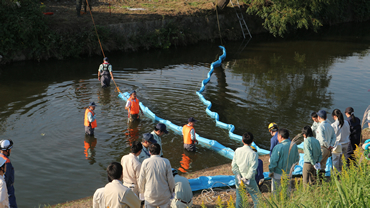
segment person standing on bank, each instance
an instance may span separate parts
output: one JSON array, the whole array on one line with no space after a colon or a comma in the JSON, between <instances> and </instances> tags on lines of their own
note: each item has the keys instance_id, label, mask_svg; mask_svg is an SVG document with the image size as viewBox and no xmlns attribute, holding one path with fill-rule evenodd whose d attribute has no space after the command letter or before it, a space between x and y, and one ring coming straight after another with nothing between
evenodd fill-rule
<instances>
[{"instance_id":1,"label":"person standing on bank","mask_svg":"<svg viewBox=\"0 0 370 208\"><path fill-rule=\"evenodd\" d=\"M142 148L141 153L137 156L140 163L142 163L145 159L150 158L149 146L152 144L156 144L157 143L155 139L154 141L153 135L149 133L145 133L144 135L143 133L142 144Z\"/></svg>"},{"instance_id":2,"label":"person standing on bank","mask_svg":"<svg viewBox=\"0 0 370 208\"><path fill-rule=\"evenodd\" d=\"M302 174L303 176L303 184L305 185L309 183L309 184L313 184L315 182L317 170L320 170L320 162L322 158L321 146L320 145L319 141L313 137L313 133L311 127L309 126L305 126L302 130L302 134L304 138L304 149L303 147L304 155L304 162Z\"/></svg>"},{"instance_id":3,"label":"person standing on bank","mask_svg":"<svg viewBox=\"0 0 370 208\"><path fill-rule=\"evenodd\" d=\"M111 79L114 80L113 74L112 71L112 66L108 61L108 57L104 57L102 65L101 63L98 70L98 80L102 82L101 83L102 88L109 87Z\"/></svg>"},{"instance_id":4,"label":"person standing on bank","mask_svg":"<svg viewBox=\"0 0 370 208\"><path fill-rule=\"evenodd\" d=\"M171 165L168 159L159 156L160 152L160 144L153 144L149 146L149 150L151 155L148 159L144 160L141 167L139 180L138 185L140 193L144 193L145 203L145 208L154 208L158 207L163 208L168 208L171 202L170 200L174 192L175 186Z\"/></svg>"},{"instance_id":5,"label":"person standing on bank","mask_svg":"<svg viewBox=\"0 0 370 208\"><path fill-rule=\"evenodd\" d=\"M135 208L140 208L141 206L141 202L137 196L128 188L122 184L122 177L123 169L121 164L117 162L113 162L107 167L108 179L109 183L107 184L103 190L104 192L104 197L105 207L116 208L128 208L126 207Z\"/></svg>"},{"instance_id":6,"label":"person standing on bank","mask_svg":"<svg viewBox=\"0 0 370 208\"><path fill-rule=\"evenodd\" d=\"M121 164L124 170L123 175L123 185L129 188L139 197L138 185L137 184L139 178L141 165L137 157L139 156L142 150L142 144L138 141L134 141L131 147L131 153L122 157L121 162Z\"/></svg>"},{"instance_id":7,"label":"person standing on bank","mask_svg":"<svg viewBox=\"0 0 370 208\"><path fill-rule=\"evenodd\" d=\"M196 138L195 131L194 127L193 127L196 121L193 117L190 117L188 120L188 124L184 125L182 129L182 133L184 141L184 147L187 151L194 152L196 151L196 146L194 145L198 143L198 142Z\"/></svg>"},{"instance_id":8,"label":"person standing on bank","mask_svg":"<svg viewBox=\"0 0 370 208\"><path fill-rule=\"evenodd\" d=\"M96 117L96 115L94 111L96 106L94 102L91 102L88 108L86 108L85 113L84 122L85 130L85 134L92 136L94 135L94 130L97 126Z\"/></svg>"},{"instance_id":9,"label":"person standing on bank","mask_svg":"<svg viewBox=\"0 0 370 208\"><path fill-rule=\"evenodd\" d=\"M84 7L84 13L82 14L86 14L87 10L86 11L87 7L87 1L89 5L89 9L91 10L91 4L90 6L91 1L89 0L76 0L76 5L77 17L81 17L81 7L83 3Z\"/></svg>"},{"instance_id":10,"label":"person standing on bank","mask_svg":"<svg viewBox=\"0 0 370 208\"><path fill-rule=\"evenodd\" d=\"M269 171L269 176L272 180L271 185L271 191L274 192L279 188L281 183L281 179L283 171L288 175L289 175L291 168L295 163L299 162L299 158L298 149L296 144L291 144L291 141L287 138L289 138L289 131L286 129L279 129L278 134L278 139L279 143L274 148L270 158Z\"/></svg>"},{"instance_id":11,"label":"person standing on bank","mask_svg":"<svg viewBox=\"0 0 370 208\"><path fill-rule=\"evenodd\" d=\"M141 110L142 115L144 114L141 108L140 109L139 100L137 97L136 92L134 89L130 94L130 98L127 100L126 104L125 109L128 110L129 120L129 122L131 122L135 120L139 119L139 113Z\"/></svg>"},{"instance_id":12,"label":"person standing on bank","mask_svg":"<svg viewBox=\"0 0 370 208\"><path fill-rule=\"evenodd\" d=\"M359 146L361 139L361 120L357 117L355 117L354 113L354 109L351 107L347 107L345 111L346 117L347 115L347 120L350 126L350 144L348 145L347 156L348 159L354 160L354 158L353 156L356 149L356 145Z\"/></svg>"},{"instance_id":13,"label":"person standing on bank","mask_svg":"<svg viewBox=\"0 0 370 208\"><path fill-rule=\"evenodd\" d=\"M3 208L8 208L10 207L9 202L9 198L6 183L4 177L4 175L6 171L6 160L0 157L0 207Z\"/></svg>"},{"instance_id":14,"label":"person standing on bank","mask_svg":"<svg viewBox=\"0 0 370 208\"><path fill-rule=\"evenodd\" d=\"M6 164L5 179L8 192L10 208L17 208L14 185L14 169L9 159L10 154L13 146L13 141L11 140L1 140L0 143L0 148L1 150L0 157L4 159Z\"/></svg>"},{"instance_id":15,"label":"person standing on bank","mask_svg":"<svg viewBox=\"0 0 370 208\"><path fill-rule=\"evenodd\" d=\"M318 120L318 116L316 112L312 112L311 115L311 117L313 121L313 123L311 127L312 132L315 133L316 131L316 130L320 124Z\"/></svg>"},{"instance_id":16,"label":"person standing on bank","mask_svg":"<svg viewBox=\"0 0 370 208\"><path fill-rule=\"evenodd\" d=\"M235 175L236 187L236 208L242 207L242 200L241 196L239 192L239 186L242 180L244 184L248 193L250 194L254 204L254 207L257 207L258 203L258 196L257 196L260 192L257 183L255 179L255 175L257 171L258 163L258 153L254 151L251 147L253 140L253 134L249 132L243 133L242 140L244 146L236 149L235 152L234 157L232 161L232 171Z\"/></svg>"},{"instance_id":17,"label":"person standing on bank","mask_svg":"<svg viewBox=\"0 0 370 208\"><path fill-rule=\"evenodd\" d=\"M350 127L348 121L345 121L341 112L339 109L335 109L332 113L332 116L335 122L330 125L334 128L334 131L336 135L336 140L335 145L332 151L332 161L333 165L337 170L337 171L341 172L342 168L342 155L346 156L350 142Z\"/></svg>"},{"instance_id":18,"label":"person standing on bank","mask_svg":"<svg viewBox=\"0 0 370 208\"><path fill-rule=\"evenodd\" d=\"M270 156L271 158L272 151L275 146L279 143L277 138L278 132L277 134L278 129L278 125L277 124L273 122L274 123L270 123L268 127L269 133L270 133L272 137L270 141Z\"/></svg>"},{"instance_id":19,"label":"person standing on bank","mask_svg":"<svg viewBox=\"0 0 370 208\"><path fill-rule=\"evenodd\" d=\"M161 147L161 151L160 156L163 157L163 153L161 137L162 136L165 134L168 134L168 131L166 129L166 125L162 123L158 123L154 128L154 129L151 133L156 141L160 146Z\"/></svg>"},{"instance_id":20,"label":"person standing on bank","mask_svg":"<svg viewBox=\"0 0 370 208\"><path fill-rule=\"evenodd\" d=\"M330 156L331 150L332 150L334 145L335 145L336 137L333 127L327 122L327 116L326 111L322 110L321 110L317 112L317 113L320 124L317 129L316 132L316 138L319 142L321 146L322 158L320 162L321 169L320 173L321 175L325 174L325 172L327 160Z\"/></svg>"}]
</instances>

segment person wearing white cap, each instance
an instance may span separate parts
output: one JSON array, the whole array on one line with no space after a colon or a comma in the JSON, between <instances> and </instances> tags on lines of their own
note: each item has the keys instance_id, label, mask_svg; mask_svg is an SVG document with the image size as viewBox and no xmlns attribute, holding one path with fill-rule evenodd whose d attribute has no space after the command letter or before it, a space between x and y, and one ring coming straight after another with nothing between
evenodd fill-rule
<instances>
[{"instance_id":1,"label":"person wearing white cap","mask_svg":"<svg viewBox=\"0 0 370 208\"><path fill-rule=\"evenodd\" d=\"M5 180L7 188L9 199L9 203L11 208L16 208L17 206L15 194L14 195L15 190L13 184L14 186L14 169L9 159L10 154L13 146L13 141L11 140L1 140L0 143L0 150L1 150L0 154L0 158L4 159L5 161L6 167L5 176Z\"/></svg>"},{"instance_id":2,"label":"person wearing white cap","mask_svg":"<svg viewBox=\"0 0 370 208\"><path fill-rule=\"evenodd\" d=\"M8 193L6 183L3 177L6 171L6 160L0 157L0 207L8 208L10 207L9 202Z\"/></svg>"},{"instance_id":3,"label":"person wearing white cap","mask_svg":"<svg viewBox=\"0 0 370 208\"><path fill-rule=\"evenodd\" d=\"M97 127L96 116L95 112L94 112L96 105L94 102L91 102L88 108L86 108L85 113L84 122L85 130L85 134L88 135L93 136L94 134L94 129Z\"/></svg>"}]
</instances>

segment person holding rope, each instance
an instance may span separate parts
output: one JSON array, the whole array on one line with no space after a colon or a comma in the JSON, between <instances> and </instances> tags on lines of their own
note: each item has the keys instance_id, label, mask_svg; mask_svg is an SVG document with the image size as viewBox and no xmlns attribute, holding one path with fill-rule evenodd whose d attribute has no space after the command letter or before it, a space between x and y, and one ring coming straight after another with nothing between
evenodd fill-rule
<instances>
[{"instance_id":1,"label":"person holding rope","mask_svg":"<svg viewBox=\"0 0 370 208\"><path fill-rule=\"evenodd\" d=\"M96 115L94 111L96 106L94 102L91 102L88 108L86 108L84 120L85 132L86 136L87 135L93 136L94 134L94 130L97 126L96 117Z\"/></svg>"},{"instance_id":2,"label":"person holding rope","mask_svg":"<svg viewBox=\"0 0 370 208\"><path fill-rule=\"evenodd\" d=\"M128 110L129 120L129 122L131 122L135 120L139 119L139 113L141 110L142 115L144 114L141 108L140 109L139 100L137 97L136 92L134 89L130 94L130 98L128 99L126 104L125 109Z\"/></svg>"},{"instance_id":3,"label":"person holding rope","mask_svg":"<svg viewBox=\"0 0 370 208\"><path fill-rule=\"evenodd\" d=\"M113 74L112 71L112 65L107 61L109 61L108 57L104 57L102 65L101 63L98 70L98 80L101 81L102 88L109 87L111 79L114 80Z\"/></svg>"}]
</instances>

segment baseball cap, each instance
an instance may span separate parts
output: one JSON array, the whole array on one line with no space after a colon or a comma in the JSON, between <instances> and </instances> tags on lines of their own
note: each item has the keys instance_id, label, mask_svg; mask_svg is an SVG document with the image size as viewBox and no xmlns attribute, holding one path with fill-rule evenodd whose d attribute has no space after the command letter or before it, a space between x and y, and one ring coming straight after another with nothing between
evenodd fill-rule
<instances>
[{"instance_id":1,"label":"baseball cap","mask_svg":"<svg viewBox=\"0 0 370 208\"><path fill-rule=\"evenodd\" d=\"M1 140L0 143L0 149L5 151L6 150L11 149L13 146L13 141L11 140Z\"/></svg>"},{"instance_id":2,"label":"baseball cap","mask_svg":"<svg viewBox=\"0 0 370 208\"><path fill-rule=\"evenodd\" d=\"M269 124L268 129L270 131L277 131L278 129L278 125L275 123L273 122Z\"/></svg>"},{"instance_id":3,"label":"baseball cap","mask_svg":"<svg viewBox=\"0 0 370 208\"><path fill-rule=\"evenodd\" d=\"M191 116L188 120L188 122L196 122L198 120L196 120L192 117Z\"/></svg>"},{"instance_id":4,"label":"baseball cap","mask_svg":"<svg viewBox=\"0 0 370 208\"><path fill-rule=\"evenodd\" d=\"M96 106L95 102L90 102L89 106L94 106L95 107Z\"/></svg>"},{"instance_id":5,"label":"baseball cap","mask_svg":"<svg viewBox=\"0 0 370 208\"><path fill-rule=\"evenodd\" d=\"M143 135L143 139L147 141L153 143L151 144L156 144L157 142L154 138L152 134L150 133L146 133L144 134Z\"/></svg>"},{"instance_id":6,"label":"baseball cap","mask_svg":"<svg viewBox=\"0 0 370 208\"><path fill-rule=\"evenodd\" d=\"M162 123L158 123L156 126L156 129L160 130L166 134L168 134L168 131L166 129L166 125Z\"/></svg>"},{"instance_id":7,"label":"baseball cap","mask_svg":"<svg viewBox=\"0 0 370 208\"><path fill-rule=\"evenodd\" d=\"M322 118L326 118L326 113L327 115L326 111L322 110L319 110L317 113L318 116Z\"/></svg>"},{"instance_id":8,"label":"baseball cap","mask_svg":"<svg viewBox=\"0 0 370 208\"><path fill-rule=\"evenodd\" d=\"M130 95L137 92L135 90L134 91L133 89L130 93Z\"/></svg>"},{"instance_id":9,"label":"baseball cap","mask_svg":"<svg viewBox=\"0 0 370 208\"><path fill-rule=\"evenodd\" d=\"M178 173L177 169L172 168L173 177L174 176L178 174Z\"/></svg>"},{"instance_id":10,"label":"baseball cap","mask_svg":"<svg viewBox=\"0 0 370 208\"><path fill-rule=\"evenodd\" d=\"M102 60L106 61L109 61L108 57L106 57Z\"/></svg>"}]
</instances>

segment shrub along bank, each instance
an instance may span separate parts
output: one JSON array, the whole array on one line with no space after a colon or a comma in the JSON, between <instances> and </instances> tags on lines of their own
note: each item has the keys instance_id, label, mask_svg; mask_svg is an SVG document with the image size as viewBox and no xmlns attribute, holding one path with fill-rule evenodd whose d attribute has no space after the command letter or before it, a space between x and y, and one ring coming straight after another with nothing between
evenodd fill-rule
<instances>
[{"instance_id":1,"label":"shrub along bank","mask_svg":"<svg viewBox=\"0 0 370 208\"><path fill-rule=\"evenodd\" d=\"M29 0L1 0L0 14L0 53L3 57L2 64L11 61L34 59L39 60L54 57L58 58L77 57L83 54L101 54L100 47L96 36L95 29L91 26L56 31L48 26L49 22L42 13L42 6L39 1ZM360 0L325 0L303 1L246 1L247 13L254 15L247 18L251 31L261 31L262 25L272 34L282 36L301 28L316 30L324 24L328 24L352 21L366 21L370 16L370 1ZM120 27L102 26L97 27L104 51L115 50L137 50L141 48L168 48L173 46L191 44L201 40L213 40L219 37L216 15L212 13L213 17L208 15L176 18L169 20L154 20L145 22L123 23ZM232 40L241 38L240 26L233 11L231 15L221 14L219 17L222 30L222 36ZM133 30L130 35L118 30L120 28L125 30L129 26ZM152 29L148 27L152 23Z\"/></svg>"}]
</instances>

